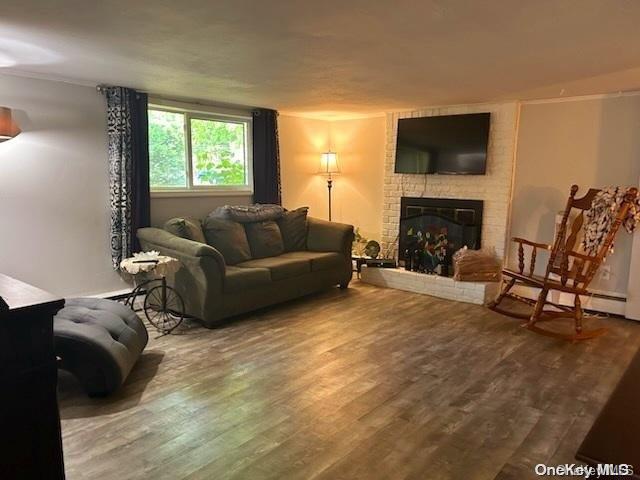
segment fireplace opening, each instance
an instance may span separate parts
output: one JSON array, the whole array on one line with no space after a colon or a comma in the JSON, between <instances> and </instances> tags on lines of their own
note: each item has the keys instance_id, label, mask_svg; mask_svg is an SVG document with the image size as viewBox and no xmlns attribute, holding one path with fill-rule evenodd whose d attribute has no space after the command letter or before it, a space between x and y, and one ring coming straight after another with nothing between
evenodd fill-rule
<instances>
[{"instance_id":1,"label":"fireplace opening","mask_svg":"<svg viewBox=\"0 0 640 480\"><path fill-rule=\"evenodd\" d=\"M480 249L481 243L483 200L468 200L418 197L402 197L401 202L399 242L399 260L405 267L411 270L448 276L453 275L452 260L453 254L459 249L465 246L471 249Z\"/></svg>"}]
</instances>

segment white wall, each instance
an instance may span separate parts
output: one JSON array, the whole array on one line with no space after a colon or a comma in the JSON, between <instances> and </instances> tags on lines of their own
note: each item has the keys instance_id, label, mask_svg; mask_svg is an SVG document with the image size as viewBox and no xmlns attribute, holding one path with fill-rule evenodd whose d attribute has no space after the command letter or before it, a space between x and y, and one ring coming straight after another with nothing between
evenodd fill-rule
<instances>
[{"instance_id":1,"label":"white wall","mask_svg":"<svg viewBox=\"0 0 640 480\"><path fill-rule=\"evenodd\" d=\"M104 99L95 88L51 81L0 75L0 106L13 107L23 133L11 141L0 143L0 218L3 224L0 239L0 272L7 274L63 296L109 293L129 287L111 267L109 244L109 189ZM167 198L151 198L151 224L160 226L170 217L185 215L201 218L219 205L251 203L251 197L247 195Z\"/></svg>"},{"instance_id":2,"label":"white wall","mask_svg":"<svg viewBox=\"0 0 640 480\"><path fill-rule=\"evenodd\" d=\"M512 210L511 235L549 243L553 241L555 214L564 209L572 183L580 186L579 196L591 187L597 188L609 185L637 185L640 174L640 94L591 98L579 98L562 101L523 104L521 108ZM607 258L606 265L611 268L611 279L599 278L594 279L593 289L622 296L626 294L630 269L632 237L621 229L616 240L615 252ZM512 265L517 262L517 255L513 246L508 257ZM540 266L544 267L547 256L542 255L539 259Z\"/></svg>"},{"instance_id":3,"label":"white wall","mask_svg":"<svg viewBox=\"0 0 640 480\"><path fill-rule=\"evenodd\" d=\"M125 284L111 268L109 249L109 201L104 99L94 88L49 81L0 75L0 104L17 110L17 118L23 133L11 141L0 143L0 220L2 227L0 238L0 271L63 296L112 291L125 288Z\"/></svg>"},{"instance_id":4,"label":"white wall","mask_svg":"<svg viewBox=\"0 0 640 480\"><path fill-rule=\"evenodd\" d=\"M625 317L636 320L640 320L640 235L635 233L633 240L630 264L630 273L627 288L627 299L625 313Z\"/></svg>"}]
</instances>

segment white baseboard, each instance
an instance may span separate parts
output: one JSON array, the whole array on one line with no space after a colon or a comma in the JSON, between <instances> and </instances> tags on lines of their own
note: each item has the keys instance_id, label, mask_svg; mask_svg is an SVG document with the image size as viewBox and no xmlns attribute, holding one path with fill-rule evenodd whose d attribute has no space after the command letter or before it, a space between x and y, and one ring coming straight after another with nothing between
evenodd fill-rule
<instances>
[{"instance_id":1,"label":"white baseboard","mask_svg":"<svg viewBox=\"0 0 640 480\"><path fill-rule=\"evenodd\" d=\"M95 293L90 295L77 295L89 298L109 298L116 297L124 295L131 293L131 288L125 288L121 290L114 290L110 292Z\"/></svg>"},{"instance_id":2,"label":"white baseboard","mask_svg":"<svg viewBox=\"0 0 640 480\"><path fill-rule=\"evenodd\" d=\"M582 307L585 309L616 315L624 316L626 308L626 298L611 294L604 298L597 295L603 295L597 293L592 296L581 296ZM573 295L562 292L553 291L549 293L549 300L557 304L571 306L573 305ZM511 291L526 298L537 299L540 290L539 288L523 285L517 285Z\"/></svg>"}]
</instances>

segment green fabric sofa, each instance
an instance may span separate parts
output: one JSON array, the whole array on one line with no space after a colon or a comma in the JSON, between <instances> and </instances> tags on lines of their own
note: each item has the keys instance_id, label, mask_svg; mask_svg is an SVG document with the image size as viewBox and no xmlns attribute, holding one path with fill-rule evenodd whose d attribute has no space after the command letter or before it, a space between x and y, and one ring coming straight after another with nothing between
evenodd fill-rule
<instances>
[{"instance_id":1,"label":"green fabric sofa","mask_svg":"<svg viewBox=\"0 0 640 480\"><path fill-rule=\"evenodd\" d=\"M163 254L178 258L183 266L175 276L175 287L184 299L186 313L201 320L206 327L212 328L218 325L222 319L303 296L336 285L346 289L352 277L351 250L354 235L353 226L308 217L307 222L306 248L266 258L254 258L229 266L220 251L208 244L180 237L160 228L143 228L136 231L143 250L156 250Z\"/></svg>"}]
</instances>

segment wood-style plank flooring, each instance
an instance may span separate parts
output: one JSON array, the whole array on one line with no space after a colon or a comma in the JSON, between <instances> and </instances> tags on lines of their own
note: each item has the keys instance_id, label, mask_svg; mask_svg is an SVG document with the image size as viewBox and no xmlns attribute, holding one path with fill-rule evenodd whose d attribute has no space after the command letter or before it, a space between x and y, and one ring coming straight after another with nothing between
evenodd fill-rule
<instances>
[{"instance_id":1,"label":"wood-style plank flooring","mask_svg":"<svg viewBox=\"0 0 640 480\"><path fill-rule=\"evenodd\" d=\"M69 375L62 375L59 390L67 479L217 479L536 479L533 468L537 463L569 463L592 422L640 344L640 324L620 319L601 320L611 328L607 336L577 344L565 343L521 329L516 321L479 307L355 282L347 291L331 290L235 320L216 330L193 327L158 339L152 331L149 346L122 389L109 399L88 399Z\"/></svg>"}]
</instances>

